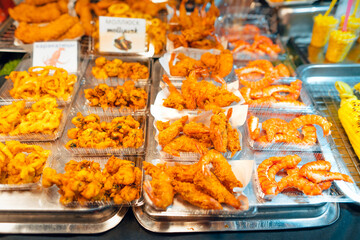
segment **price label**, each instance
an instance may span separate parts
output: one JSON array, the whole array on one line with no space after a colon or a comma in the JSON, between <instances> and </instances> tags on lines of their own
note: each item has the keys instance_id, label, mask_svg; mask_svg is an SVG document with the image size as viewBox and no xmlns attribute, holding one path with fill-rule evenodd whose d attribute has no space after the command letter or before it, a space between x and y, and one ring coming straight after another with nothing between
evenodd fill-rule
<instances>
[{"instance_id":1,"label":"price label","mask_svg":"<svg viewBox=\"0 0 360 240\"><path fill-rule=\"evenodd\" d=\"M62 68L66 70L70 73L76 73L78 69L78 62L79 50L77 41L58 41L56 42L35 42L33 46L33 66L52 66Z\"/></svg>"},{"instance_id":2,"label":"price label","mask_svg":"<svg viewBox=\"0 0 360 240\"><path fill-rule=\"evenodd\" d=\"M131 18L127 18L109 17L99 16L99 32L100 36L99 49L100 52L145 52L146 46L146 19Z\"/></svg>"}]
</instances>

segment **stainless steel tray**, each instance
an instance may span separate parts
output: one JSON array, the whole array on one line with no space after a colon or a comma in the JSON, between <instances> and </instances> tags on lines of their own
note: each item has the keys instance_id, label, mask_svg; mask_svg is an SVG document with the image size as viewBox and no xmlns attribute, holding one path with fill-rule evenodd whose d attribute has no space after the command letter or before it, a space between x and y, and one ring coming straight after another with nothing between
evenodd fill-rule
<instances>
[{"instance_id":1,"label":"stainless steel tray","mask_svg":"<svg viewBox=\"0 0 360 240\"><path fill-rule=\"evenodd\" d=\"M133 207L133 211L136 218L140 225L149 231L163 233L192 232L208 232L231 231L249 231L272 230L318 227L330 225L338 219L340 214L340 210L337 203L328 203L308 208L279 208L275 209L263 208L259 208L256 216L252 218L241 219L240 218L220 220L215 218L210 220L200 220L189 219L187 222L181 221L156 220L149 217L144 210L146 206L144 205L140 207Z\"/></svg>"},{"instance_id":2,"label":"stainless steel tray","mask_svg":"<svg viewBox=\"0 0 360 240\"><path fill-rule=\"evenodd\" d=\"M332 128L332 137L334 142L334 146L332 149L335 158L342 159L342 160L352 176L357 186L360 187L360 161L353 150L345 132L338 117L338 110L340 106L340 98L334 84L337 81L343 81L347 83L351 86L360 82L360 65L350 64L328 64L326 65L304 65L297 69L299 75L308 90L314 101L318 110L322 112L334 125ZM355 201L360 202L360 189L356 192L352 192L346 193Z\"/></svg>"}]
</instances>

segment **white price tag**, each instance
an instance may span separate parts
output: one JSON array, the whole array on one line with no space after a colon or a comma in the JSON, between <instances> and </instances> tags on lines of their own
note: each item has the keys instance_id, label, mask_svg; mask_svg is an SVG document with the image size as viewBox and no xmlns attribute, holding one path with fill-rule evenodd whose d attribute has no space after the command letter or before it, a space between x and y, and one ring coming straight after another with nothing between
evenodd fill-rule
<instances>
[{"instance_id":1,"label":"white price tag","mask_svg":"<svg viewBox=\"0 0 360 240\"><path fill-rule=\"evenodd\" d=\"M33 45L33 66L52 66L62 68L66 70L70 73L76 73L78 69L78 52L79 50L77 41L58 41L56 42L35 42Z\"/></svg>"},{"instance_id":2,"label":"white price tag","mask_svg":"<svg viewBox=\"0 0 360 240\"><path fill-rule=\"evenodd\" d=\"M99 28L100 40L99 52L144 52L146 47L146 19L131 18L127 18L109 17L99 16Z\"/></svg>"}]
</instances>

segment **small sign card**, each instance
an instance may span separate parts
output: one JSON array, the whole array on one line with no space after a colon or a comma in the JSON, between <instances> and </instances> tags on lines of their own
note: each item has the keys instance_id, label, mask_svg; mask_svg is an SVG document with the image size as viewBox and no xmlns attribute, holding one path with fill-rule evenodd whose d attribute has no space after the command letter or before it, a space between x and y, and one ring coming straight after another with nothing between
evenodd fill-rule
<instances>
[{"instance_id":1,"label":"small sign card","mask_svg":"<svg viewBox=\"0 0 360 240\"><path fill-rule=\"evenodd\" d=\"M127 18L109 17L99 16L99 27L100 41L99 52L144 52L146 45L146 19L131 18Z\"/></svg>"},{"instance_id":2,"label":"small sign card","mask_svg":"<svg viewBox=\"0 0 360 240\"><path fill-rule=\"evenodd\" d=\"M33 66L52 66L62 68L66 70L70 73L76 73L78 69L78 52L79 50L77 41L57 41L55 42L35 42L33 46Z\"/></svg>"}]
</instances>

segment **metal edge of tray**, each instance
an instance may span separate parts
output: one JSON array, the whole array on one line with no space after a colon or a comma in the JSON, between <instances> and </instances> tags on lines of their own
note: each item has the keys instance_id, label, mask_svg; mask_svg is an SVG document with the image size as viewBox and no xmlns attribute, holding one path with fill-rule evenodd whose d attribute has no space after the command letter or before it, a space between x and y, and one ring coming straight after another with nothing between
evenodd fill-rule
<instances>
[{"instance_id":1,"label":"metal edge of tray","mask_svg":"<svg viewBox=\"0 0 360 240\"><path fill-rule=\"evenodd\" d=\"M253 231L276 230L289 229L306 228L321 227L331 225L339 218L340 214L339 204L335 203L327 203L323 206L319 208L323 211L319 214L317 210L313 217L298 217L299 213L295 209L289 213L288 211L281 217L277 215L275 210L268 211L268 208L264 208L263 210L259 210L258 214L253 218L230 220L190 220L185 222L183 221L158 221L149 217L143 210L143 207L133 207L132 210L139 224L148 231L160 233L173 233L204 232L240 231ZM300 211L307 211L305 208Z\"/></svg>"},{"instance_id":2,"label":"metal edge of tray","mask_svg":"<svg viewBox=\"0 0 360 240\"><path fill-rule=\"evenodd\" d=\"M323 111L326 115L326 117L330 118L335 126L334 132L337 137L331 137L333 144L331 151L332 151L334 158L341 159L339 163L351 173L348 167L349 166L355 169L355 173L357 177L360 176L360 161L354 151L345 131L342 126L338 118L337 113L338 106L335 106L335 102L333 99L331 102L323 101L325 107L316 107L318 110ZM360 77L356 73L360 71L360 64L307 64L299 66L296 71L298 74L300 79L305 82L305 87L311 88L306 85L310 84L305 80L309 77L307 72L314 70L317 75L315 77L319 75L325 77L328 75L321 75L321 71L332 69L327 73L333 78L340 77L338 78L344 77L342 73L339 69L346 69L347 76L356 76ZM360 198L359 191L355 192L342 182L337 183L337 185L344 194L349 198L356 204L360 204ZM313 101L316 106L319 101L314 100L315 96L311 96ZM351 163L346 162L344 159L350 159ZM317 93L317 90L312 89L311 92ZM334 140L340 140L340 145ZM356 186L360 187L358 181ZM353 68L357 69L355 73L354 72ZM332 91L325 88L326 91ZM321 96L324 98L330 96ZM353 174L350 175L354 176Z\"/></svg>"},{"instance_id":3,"label":"metal edge of tray","mask_svg":"<svg viewBox=\"0 0 360 240\"><path fill-rule=\"evenodd\" d=\"M111 217L105 219L104 221L92 223L79 223L75 221L73 222L58 221L50 222L40 222L35 219L24 222L17 221L11 222L0 222L0 233L13 234L72 234L88 234L101 233L109 230L117 226L122 220L126 214L129 208L124 207L122 208L118 208Z\"/></svg>"}]
</instances>

